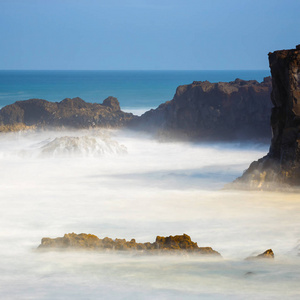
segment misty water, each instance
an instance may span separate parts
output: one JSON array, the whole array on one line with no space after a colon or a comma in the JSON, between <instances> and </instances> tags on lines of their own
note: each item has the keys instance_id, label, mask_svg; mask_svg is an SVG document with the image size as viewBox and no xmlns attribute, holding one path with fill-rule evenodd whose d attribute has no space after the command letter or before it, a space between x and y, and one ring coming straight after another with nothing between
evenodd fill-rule
<instances>
[{"instance_id":1,"label":"misty water","mask_svg":"<svg viewBox=\"0 0 300 300\"><path fill-rule=\"evenodd\" d=\"M0 163L1 167L0 188L1 206L0 229L0 299L294 299L299 299L300 259L298 255L300 241L300 194L288 193L238 191L222 190L223 186L242 174L249 164L267 153L268 145L228 143L203 144L160 142L149 137L128 131L94 130L93 131L53 132L48 131L4 134L0 136ZM41 252L36 250L42 237L56 238L70 232L95 234L100 238L135 238L137 242L154 242L157 235L166 236L186 233L200 246L209 246L221 253L223 259L207 258L195 255L141 255L131 252L53 251ZM261 254L271 247L275 254L275 261L244 261L247 256Z\"/></svg>"}]
</instances>

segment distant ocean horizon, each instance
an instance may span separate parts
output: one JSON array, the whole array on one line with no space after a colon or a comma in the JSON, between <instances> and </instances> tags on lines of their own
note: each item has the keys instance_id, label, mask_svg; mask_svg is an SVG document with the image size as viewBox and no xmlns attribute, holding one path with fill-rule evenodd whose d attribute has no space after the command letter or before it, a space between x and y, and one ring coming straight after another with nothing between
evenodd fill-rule
<instances>
[{"instance_id":1,"label":"distant ocean horizon","mask_svg":"<svg viewBox=\"0 0 300 300\"><path fill-rule=\"evenodd\" d=\"M227 82L232 81L238 78L245 80L256 80L260 83L264 77L270 76L269 70L233 70L179 71L157 70L159 71L139 71L135 70L127 71L102 71L90 70L86 71L52 70L0 70L0 108L20 100L25 100L33 98L38 98L50 101L58 102L66 98L80 97L87 102L91 102L102 103L105 98L112 96L118 98L122 110L140 114L148 109L157 107L160 104L172 99L179 85L189 84L194 81Z\"/></svg>"}]
</instances>

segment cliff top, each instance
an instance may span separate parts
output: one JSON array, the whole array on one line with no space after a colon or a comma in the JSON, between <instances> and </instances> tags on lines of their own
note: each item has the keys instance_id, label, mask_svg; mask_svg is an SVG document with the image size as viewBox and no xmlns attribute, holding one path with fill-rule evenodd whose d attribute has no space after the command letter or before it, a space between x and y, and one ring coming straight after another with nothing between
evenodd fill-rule
<instances>
[{"instance_id":1,"label":"cliff top","mask_svg":"<svg viewBox=\"0 0 300 300\"><path fill-rule=\"evenodd\" d=\"M233 81L229 82L215 82L205 81L194 81L193 83L179 86L176 91L174 98L180 96L190 89L197 89L205 93L209 93L220 92L229 95L233 93L236 93L242 90L249 91L247 90L251 89L255 92L263 91L261 90L265 89L269 89L271 86L272 80L270 76L269 77L265 77L261 83L255 80L243 80L238 78Z\"/></svg>"}]
</instances>

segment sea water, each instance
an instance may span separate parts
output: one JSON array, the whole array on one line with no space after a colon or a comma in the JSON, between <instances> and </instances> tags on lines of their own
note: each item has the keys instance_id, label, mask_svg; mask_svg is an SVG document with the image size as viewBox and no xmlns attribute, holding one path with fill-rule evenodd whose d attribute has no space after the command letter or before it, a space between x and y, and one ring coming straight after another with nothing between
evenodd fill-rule
<instances>
[{"instance_id":1,"label":"sea water","mask_svg":"<svg viewBox=\"0 0 300 300\"><path fill-rule=\"evenodd\" d=\"M264 156L268 149L266 145L219 143L212 144L174 143L161 143L147 136L124 130L97 130L27 132L4 134L0 136L0 162L1 168L0 193L1 197L0 224L0 299L299 299L300 261L299 253L300 223L300 194L288 193L234 191L222 190L223 186L242 174L250 162ZM36 251L42 237L56 238L70 232L95 234L100 238L135 238L137 242L154 242L157 235L166 236L186 233L200 246L209 246L221 253L222 258L218 259L193 255L149 255L127 252L59 251ZM262 253L271 247L275 254L275 261L244 261L246 257Z\"/></svg>"},{"instance_id":2,"label":"sea water","mask_svg":"<svg viewBox=\"0 0 300 300\"><path fill-rule=\"evenodd\" d=\"M7 105L19 100L24 100L32 98L38 98L57 102L67 98L79 97L88 102L102 103L103 100L109 96L117 97L123 110L139 114L164 102L172 99L178 85L189 84L195 81L203 81L207 80L213 82L223 81L228 82L240 78L246 80L250 80L254 79L261 82L263 78L270 75L268 70L249 71L247 70L225 71L12 71L2 71L0 73L0 107Z\"/></svg>"},{"instance_id":3,"label":"sea water","mask_svg":"<svg viewBox=\"0 0 300 300\"><path fill-rule=\"evenodd\" d=\"M267 153L268 145L229 143L214 143L160 142L147 135L125 130L94 130L21 132L0 134L0 229L0 299L241 299L299 299L300 261L300 201L299 194L256 191L237 191L223 190L224 185L242 174L249 164ZM1 90L4 105L22 99L41 97L55 102L67 97L79 96L88 101L101 101L108 95L116 96L129 107L139 109L154 107L162 101L171 99L177 85L198 80L223 81L225 72L215 73L215 77L209 77L209 72L201 77L195 72L186 73L194 76L168 85L171 80L164 72L153 72L166 79L147 79L147 72L143 73L143 86L127 74L127 85L123 82L126 72L120 72L123 80L113 80L97 90L100 80L87 76L84 81L79 80L79 73L58 72L64 76L30 71L30 77L25 76L26 72L9 71L2 73ZM209 246L221 253L222 259L206 258L194 255L146 255L128 252L60 251L39 252L37 248L42 237L56 238L70 232L95 234L100 238L135 238L137 242L154 242L157 235L166 236L186 233L200 246ZM246 257L262 253L271 247L275 254L275 261L244 261ZM263 80L253 75L247 78L239 73L226 78L233 80L238 78ZM112 90L104 92L105 87ZM268 75L261 72L261 77Z\"/></svg>"}]
</instances>

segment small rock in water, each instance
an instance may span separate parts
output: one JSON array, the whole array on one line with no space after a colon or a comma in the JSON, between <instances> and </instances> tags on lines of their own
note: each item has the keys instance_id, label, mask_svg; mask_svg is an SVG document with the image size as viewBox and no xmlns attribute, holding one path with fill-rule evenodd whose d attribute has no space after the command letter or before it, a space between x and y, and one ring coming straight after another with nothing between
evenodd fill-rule
<instances>
[{"instance_id":1,"label":"small rock in water","mask_svg":"<svg viewBox=\"0 0 300 300\"><path fill-rule=\"evenodd\" d=\"M55 157L64 156L69 156L73 155L78 156L102 156L108 154L126 154L127 152L126 147L113 140L108 137L80 136L64 136L62 137L57 137L53 140L49 142L40 149L41 153L41 156L51 156Z\"/></svg>"},{"instance_id":2,"label":"small rock in water","mask_svg":"<svg viewBox=\"0 0 300 300\"><path fill-rule=\"evenodd\" d=\"M265 259L274 259L274 254L272 250L273 249L269 249L267 250L261 254L260 254L256 256L251 256L247 258L246 259L246 260L250 260Z\"/></svg>"}]
</instances>

